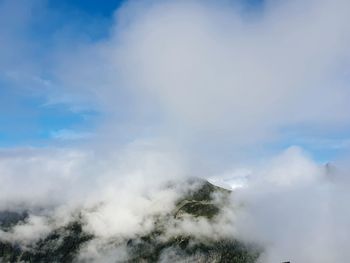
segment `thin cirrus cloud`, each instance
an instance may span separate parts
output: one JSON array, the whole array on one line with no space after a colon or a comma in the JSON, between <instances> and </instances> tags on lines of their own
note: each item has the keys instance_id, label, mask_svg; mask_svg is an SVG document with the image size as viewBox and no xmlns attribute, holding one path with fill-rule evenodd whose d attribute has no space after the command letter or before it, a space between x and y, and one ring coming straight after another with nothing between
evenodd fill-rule
<instances>
[{"instance_id":1,"label":"thin cirrus cloud","mask_svg":"<svg viewBox=\"0 0 350 263\"><path fill-rule=\"evenodd\" d=\"M94 135L92 133L84 132L80 132L72 130L64 129L60 129L62 130L53 131L51 132L51 136L53 139L64 140L62 141L77 140L85 140L90 138Z\"/></svg>"}]
</instances>

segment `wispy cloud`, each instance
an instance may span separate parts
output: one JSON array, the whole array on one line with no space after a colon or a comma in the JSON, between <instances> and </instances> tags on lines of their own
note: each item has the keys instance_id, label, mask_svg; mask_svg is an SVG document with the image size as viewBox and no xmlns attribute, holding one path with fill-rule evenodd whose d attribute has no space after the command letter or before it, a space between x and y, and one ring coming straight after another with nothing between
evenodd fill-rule
<instances>
[{"instance_id":1,"label":"wispy cloud","mask_svg":"<svg viewBox=\"0 0 350 263\"><path fill-rule=\"evenodd\" d=\"M87 132L80 132L72 130L64 129L60 130L54 131L51 132L51 137L54 139L62 140L66 141L73 140L79 140L88 139L92 137L93 137L93 133Z\"/></svg>"}]
</instances>

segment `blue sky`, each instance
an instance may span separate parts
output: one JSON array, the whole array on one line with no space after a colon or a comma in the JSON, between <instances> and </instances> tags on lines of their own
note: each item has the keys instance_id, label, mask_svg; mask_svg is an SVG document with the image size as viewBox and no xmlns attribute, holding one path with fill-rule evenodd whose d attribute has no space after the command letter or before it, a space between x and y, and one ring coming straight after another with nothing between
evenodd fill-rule
<instances>
[{"instance_id":1,"label":"blue sky","mask_svg":"<svg viewBox=\"0 0 350 263\"><path fill-rule=\"evenodd\" d=\"M28 92L23 90L21 86L34 85L29 83L23 83L15 85L6 78L0 76L0 147L23 146L34 145L34 146L50 144L51 135L56 132L62 130L75 130L83 132L94 129L94 125L98 114L93 110L86 110L82 112L73 111L65 104L53 104L49 106L45 106L47 102L45 97L37 94L28 94ZM49 15L40 13L38 14L41 19L46 19L45 24L34 23L35 27L28 27L21 33L30 38L30 41L36 42L34 48L31 52L40 54L44 50L51 47L50 39L57 28L63 25L63 27L70 23L79 29L86 30L86 34L93 39L103 38L107 32L114 12L123 4L124 0L108 0L104 1L96 0L48 0L45 6L49 11ZM96 19L101 24L94 28L94 26L81 28L82 24ZM252 7L260 6L262 0L250 0L247 6ZM51 14L57 15L46 20ZM14 13L12 16L21 15Z\"/></svg>"},{"instance_id":2,"label":"blue sky","mask_svg":"<svg viewBox=\"0 0 350 263\"><path fill-rule=\"evenodd\" d=\"M112 15L115 10L122 5L125 0L106 0L102 1L96 0L64 0L60 1L56 0L49 0L49 6L56 9L63 10L75 10L81 12L85 12L97 16L108 16ZM250 7L256 8L261 6L264 0L245 0L245 4Z\"/></svg>"},{"instance_id":3,"label":"blue sky","mask_svg":"<svg viewBox=\"0 0 350 263\"><path fill-rule=\"evenodd\" d=\"M34 83L12 83L4 74L0 74L0 147L27 146L43 146L52 144L53 134L58 132L68 130L75 130L79 133L85 133L94 129L95 121L97 114L95 111L87 109L80 111L73 111L66 104L62 103L47 105L47 98L41 94L31 93L25 90L25 86L32 85ZM92 0L67 0L63 1L53 0L48 0L45 6L49 11L48 13L57 15L48 20L46 24L36 24L35 28L30 27L25 29L27 31L21 33L31 41L36 42L32 51L40 54L41 50L45 50L52 44L49 40L57 26L65 25L71 21L74 26L80 26L81 21L97 19L103 21L103 26L109 23L115 9L119 7L123 1L115 0L102 1ZM92 37L101 34L92 29ZM38 13L38 17L46 18L47 14ZM15 12L13 16L20 15Z\"/></svg>"},{"instance_id":4,"label":"blue sky","mask_svg":"<svg viewBox=\"0 0 350 263\"><path fill-rule=\"evenodd\" d=\"M22 94L13 90L4 88L7 84L2 84L2 88L0 94L0 102L2 111L0 115L0 146L4 147L17 146L37 146L47 144L52 138L54 133L61 130L76 130L81 131L93 129L93 120L96 116L96 113L87 111L77 112L72 111L65 105L45 105L45 100L39 97Z\"/></svg>"},{"instance_id":5,"label":"blue sky","mask_svg":"<svg viewBox=\"0 0 350 263\"><path fill-rule=\"evenodd\" d=\"M80 12L84 12L97 16L111 16L116 9L122 4L124 0L107 0L103 1L93 0L65 0L61 1L55 0L50 0L49 2L49 6L55 9L64 10L75 10Z\"/></svg>"},{"instance_id":6,"label":"blue sky","mask_svg":"<svg viewBox=\"0 0 350 263\"><path fill-rule=\"evenodd\" d=\"M114 102L109 101L109 90L100 99L93 86L85 89L89 91L77 103L76 99L85 85L91 85L98 80L99 73L86 83L79 78L79 84L69 69L66 73L65 66L74 68L74 74L88 77L93 69L85 68L86 63L96 63L78 55L93 49L92 57L102 50L109 52L107 43L120 36L118 30L124 33L116 24L112 14L127 1L113 0L108 1L86 0L39 0L31 2L1 0L0 5L0 16L3 11L1 23L5 24L0 32L4 38L0 55L0 147L15 147L55 145L63 140L78 140L88 138L104 120L113 114L113 123L119 123L122 128L131 119L128 130L138 130L140 126L144 126L139 134L151 134L162 114L153 114L161 103L169 104L169 112L177 114L184 109L171 109L174 101L147 102L147 110L132 106L128 97L129 89L125 92L120 81L115 84L116 91L111 95L116 97ZM263 142L270 151L277 151L292 145L299 145L309 151L320 161L326 161L346 152L350 145L348 138L348 124L341 121L335 121L340 128L328 132L327 128L311 129L315 125L307 126L303 119L296 126L294 122L276 126L279 131L291 126L290 130L278 135L276 140L268 140ZM264 14L263 0L244 1L245 7L254 14ZM185 124L177 121L177 115L172 124L172 131L179 129L179 134L191 134ZM333 116L321 120L317 116L315 123L324 122L328 125L339 115L336 111ZM101 76L101 81L107 85L114 80L116 74ZM189 108L184 110L186 115L191 116L193 110ZM98 52L93 48L99 45L103 47ZM110 70L107 65L100 73ZM113 127L118 135L121 128ZM105 64L95 61L100 68ZM160 98L168 95L159 93ZM140 103L139 97L133 102ZM315 113L311 113L310 118L314 118ZM334 85L331 78L329 84ZM80 59L79 63L73 64Z\"/></svg>"}]
</instances>

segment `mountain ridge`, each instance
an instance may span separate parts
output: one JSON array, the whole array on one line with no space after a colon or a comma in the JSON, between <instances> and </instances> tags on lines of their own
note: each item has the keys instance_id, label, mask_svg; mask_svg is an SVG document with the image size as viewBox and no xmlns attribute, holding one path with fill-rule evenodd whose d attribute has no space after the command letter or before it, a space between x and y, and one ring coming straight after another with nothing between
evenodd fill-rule
<instances>
[{"instance_id":1,"label":"mountain ridge","mask_svg":"<svg viewBox=\"0 0 350 263\"><path fill-rule=\"evenodd\" d=\"M199 224L204 221L210 225L221 212L222 207L219 207L215 199L220 198L220 202L224 205L232 191L214 185L204 180L195 180L188 183L198 185L177 199L175 207L170 213L162 215L154 215L153 227L149 233L142 234L112 242L110 246L116 248L123 245L127 257L123 259L115 258L105 262L221 262L254 263L258 259L262 249L254 244L247 244L234 238L224 237L198 237L189 232L175 233L169 234L169 228L176 228L189 218L193 224ZM28 262L43 263L50 262L54 263L89 262L100 262L99 259L80 257L80 253L88 244L97 238L84 230L84 218L79 216L64 226L54 229L35 243L25 247L15 242L3 241L0 236L0 263ZM6 211L1 211L0 216L0 230L5 231L11 231L11 228L17 224L24 224L29 216L30 212L26 211L17 214L9 210L6 218Z\"/></svg>"}]
</instances>

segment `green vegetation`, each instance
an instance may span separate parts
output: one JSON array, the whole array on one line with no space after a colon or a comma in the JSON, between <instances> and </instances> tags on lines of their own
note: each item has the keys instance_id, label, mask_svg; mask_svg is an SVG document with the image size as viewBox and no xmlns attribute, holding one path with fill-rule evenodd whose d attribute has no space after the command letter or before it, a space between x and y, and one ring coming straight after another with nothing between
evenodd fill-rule
<instances>
[{"instance_id":1,"label":"green vegetation","mask_svg":"<svg viewBox=\"0 0 350 263\"><path fill-rule=\"evenodd\" d=\"M149 234L124 241L126 245L129 258L126 262L157 262L167 256L166 261L171 262L185 261L190 262L213 262L252 263L256 262L260 253L260 249L253 245L245 244L237 240L224 238L217 240L213 240L209 238L200 238L184 233L166 238L167 222L171 219L175 222L181 222L185 216L196 219L201 217L211 222L221 212L213 197L214 194L219 194L224 203L231 192L206 182L191 181L199 186L188 193L177 201L175 210L171 214L163 215L158 215L154 217L154 228ZM35 243L30 247L23 248L18 244L1 241L0 236L0 262L9 263L19 262L42 263L69 263L78 261L76 258L82 246L94 238L92 235L88 234L83 231L83 222L80 218L65 226L54 230L49 234ZM23 223L28 216L27 213L2 212L0 215L0 228L4 231L8 231L15 225L19 223ZM117 258L114 262L120 262ZM120 243L114 245L117 247Z\"/></svg>"},{"instance_id":2,"label":"green vegetation","mask_svg":"<svg viewBox=\"0 0 350 263\"><path fill-rule=\"evenodd\" d=\"M223 263L255 263L259 256L261 251L257 246L246 244L234 239L223 239L219 240L201 239L196 238L190 235L183 235L175 236L163 242L159 238L165 230L162 221L158 220L153 231L149 235L140 237L139 239L129 240L128 243L129 254L134 256L127 262L158 262L164 254L171 252L172 257L170 262L180 261L201 262L214 263L212 262ZM180 219L185 214L193 216L194 218L203 217L209 220L213 219L220 213L220 208L214 203L213 194L221 194L223 199L226 199L231 192L224 189L213 185L208 182L203 182L199 188L192 191L182 198L177 203L176 210L173 216ZM166 218L162 219L166 222Z\"/></svg>"},{"instance_id":3,"label":"green vegetation","mask_svg":"<svg viewBox=\"0 0 350 263\"><path fill-rule=\"evenodd\" d=\"M4 230L2 231L6 231L8 230L12 227L17 224L25 221L25 218L26 220L28 216L28 212L26 211L17 212L7 211L0 211L0 229Z\"/></svg>"},{"instance_id":4,"label":"green vegetation","mask_svg":"<svg viewBox=\"0 0 350 263\"><path fill-rule=\"evenodd\" d=\"M0 242L0 257L3 262L20 262L43 263L68 263L73 261L81 246L92 238L92 236L87 234L82 231L82 226L80 222L76 221L64 227L55 230L46 237L38 241L33 247L26 249L27 248L22 248L17 244L12 244L8 242Z\"/></svg>"}]
</instances>

